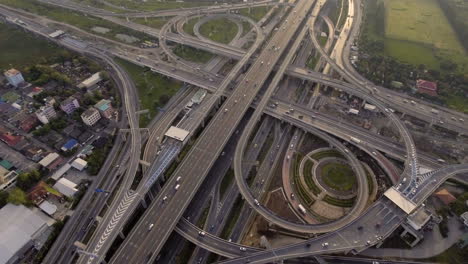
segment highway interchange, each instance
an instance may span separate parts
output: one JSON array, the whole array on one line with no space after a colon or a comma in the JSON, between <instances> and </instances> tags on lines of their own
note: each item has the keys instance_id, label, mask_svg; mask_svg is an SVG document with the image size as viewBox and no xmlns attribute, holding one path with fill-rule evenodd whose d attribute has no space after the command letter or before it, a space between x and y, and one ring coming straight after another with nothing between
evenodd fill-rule
<instances>
[{"instance_id":1,"label":"highway interchange","mask_svg":"<svg viewBox=\"0 0 468 264\"><path fill-rule=\"evenodd\" d=\"M434 117L401 101L395 102L392 98L398 96L382 87L375 87L347 69L345 54L335 61L318 45L314 29L315 21L325 1L298 1L290 7L291 11L268 40L256 26L257 38L253 46L247 52L235 47L193 37L182 36L167 32L171 24L154 34L162 44L167 40L212 51L217 54L240 60L226 78L215 78L209 69L192 70L190 64L186 64L174 71L169 63L158 61L157 65L147 60L153 70L207 89L212 93L203 114L218 106L218 110L172 176L164 185L113 257L110 263L146 263L154 261L174 228L192 242L204 248L228 257L242 257L224 261L228 263L262 263L294 257L336 252L361 251L377 242L377 235L387 237L405 218L405 213L384 196L361 214L364 203L358 202L348 224L322 230L285 222L261 206L256 205L242 172L242 158L249 137L263 113L285 121L308 132L319 134L318 128L348 141L350 133L367 143L362 148L376 148L393 157L406 161L411 179L400 187L404 195L419 205L444 181L458 173L468 172L468 165L459 165L446 167L424 175L419 174L419 163L431 168L439 168L440 164L424 154L417 154L409 132L399 118L386 109L390 105L396 110L433 122ZM330 232L325 235L298 244L265 251L246 247L246 251L239 251L240 245L208 234L200 241L199 230L186 220L179 221L211 168L246 112L252 105L255 110L238 143L234 157L234 166L237 183L242 194L253 209L277 225L300 232ZM99 263L124 224L124 220L110 228L123 203L132 204L132 208L121 215L122 220L130 215L154 181L135 190L131 188L138 167L142 143L146 138L141 136L137 121L135 88L127 73L110 56L119 56L144 66L145 60L136 62L135 57L107 47L100 50L78 41L65 38L60 40L51 40L66 47L102 61L106 64L117 84L124 99L124 116L120 124L121 129L129 127L130 140L124 140L119 136L111 153L93 186L117 190L114 200L98 226L86 249L90 254L81 256L80 263ZM273 95L276 88L285 75L334 87L355 95L375 105L398 127L404 141L405 151L399 143L390 143L385 139L343 122L336 122L333 117L320 114L300 105L294 105L295 114L287 113L292 104ZM75 214L44 263L60 263L70 253L59 250L60 244L66 241L78 241L83 234L75 225L90 225L82 219L93 219L101 209L106 198L98 197L92 192L88 192L76 210L82 214ZM315 47L330 66L350 83L345 82L298 67L290 66L292 59L307 33ZM147 139L154 144L159 144L165 130L180 112L175 107L155 123L163 124ZM146 170L143 182L147 183L156 170L164 171L164 159L172 159L181 149L175 142L176 149L170 157L166 156L162 161L155 160L151 167ZM119 24L114 18L121 15L93 9L85 11L75 4L67 1L60 1L61 6L100 16L105 16ZM441 113L449 128L459 133L466 133L466 127L458 121L451 122L449 117L458 114L445 110ZM26 29L47 38L52 31L31 20L28 25ZM356 227L362 225L371 227L386 220L385 227L369 232L359 232ZM171 10L152 13L131 13L124 16L167 16ZM12 18L19 17L25 21L30 19L0 7L2 15ZM195 10L186 10L182 16L192 16L196 13L213 13L214 9L207 10L202 8ZM261 99L253 104L254 99L272 72L273 77L266 89L262 91ZM186 123L185 127L190 131L204 120L200 113L201 120ZM350 1L356 10L355 20L360 20L359 1ZM345 35L339 50L350 50ZM145 28L123 22L127 26L152 34ZM144 160L152 162L155 153L144 153ZM213 81L206 78L197 78L197 72L205 72L206 76L213 76ZM249 70L238 79L239 74L247 63L251 63ZM119 182L104 175L122 175ZM359 188L361 198L367 197L366 188ZM359 28L350 21L349 25L354 33ZM111 168L113 164L127 164L124 169L117 167ZM216 9L217 13L224 12L232 6ZM183 96L193 95L193 90L187 89ZM411 193L416 182L422 187ZM276 108L268 107L273 102L280 102ZM269 1L262 1L257 5L274 4ZM184 62L174 58L175 63L180 66ZM327 248L322 247L323 240L330 244ZM173 104L177 105L187 101L182 99ZM168 202L161 202L163 197L169 197ZM174 190L175 184L180 184L180 189ZM386 164L383 156L380 165ZM434 106L424 106L428 110ZM175 181L180 176L183 180ZM150 224L155 226L148 230Z\"/></svg>"}]
</instances>

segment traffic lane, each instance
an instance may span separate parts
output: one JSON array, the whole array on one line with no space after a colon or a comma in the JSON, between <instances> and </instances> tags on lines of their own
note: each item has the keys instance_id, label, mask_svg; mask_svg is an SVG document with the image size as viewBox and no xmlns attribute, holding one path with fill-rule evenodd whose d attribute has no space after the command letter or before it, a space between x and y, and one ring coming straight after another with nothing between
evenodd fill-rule
<instances>
[{"instance_id":1,"label":"traffic lane","mask_svg":"<svg viewBox=\"0 0 468 264\"><path fill-rule=\"evenodd\" d=\"M245 112L246 108L248 105L245 104L241 107L243 108L241 112ZM233 116L232 120L233 119L235 120L237 116L229 115L228 114L228 118L229 116ZM183 172L183 169L179 169L179 172L175 172L178 173ZM217 142L216 142L216 138L215 140L209 139L212 141L210 142L214 142L219 143ZM268 75L267 74L265 74L269 72L265 72L264 75ZM263 79L267 78L265 77L267 76L263 76ZM227 126L224 130L228 130ZM215 118L219 116L220 115L218 115L214 118L217 119ZM213 122L210 124L212 124L217 122ZM256 88L256 86L255 84L255 87L252 88ZM259 88L259 87L257 88L258 90ZM232 122L233 121L229 122L232 123ZM232 130L232 129L233 128L229 129ZM157 229L152 229L155 230ZM276 57L278 57L277 55ZM246 88L248 88L247 86ZM251 95L250 97L252 97ZM222 140L221 138L220 140ZM208 145L210 145L209 143ZM158 246L160 246L159 244ZM271 68L270 69L271 71ZM250 102L249 103L250 105ZM189 154L190 156L190 153ZM198 171L198 168L197 169Z\"/></svg>"}]
</instances>

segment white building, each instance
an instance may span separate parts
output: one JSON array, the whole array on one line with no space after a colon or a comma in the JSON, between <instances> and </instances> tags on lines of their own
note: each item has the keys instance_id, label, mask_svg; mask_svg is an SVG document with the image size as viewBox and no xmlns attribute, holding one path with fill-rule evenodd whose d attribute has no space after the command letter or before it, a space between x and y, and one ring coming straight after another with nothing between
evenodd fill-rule
<instances>
[{"instance_id":1,"label":"white building","mask_svg":"<svg viewBox=\"0 0 468 264\"><path fill-rule=\"evenodd\" d=\"M17 70L12 68L4 73L5 76L8 81L12 86L17 87L19 87L17 86L25 81L21 73Z\"/></svg>"},{"instance_id":2,"label":"white building","mask_svg":"<svg viewBox=\"0 0 468 264\"><path fill-rule=\"evenodd\" d=\"M101 118L101 116L98 110L92 107L91 107L81 114L81 117L84 123L89 126L92 126L98 122Z\"/></svg>"},{"instance_id":3,"label":"white building","mask_svg":"<svg viewBox=\"0 0 468 264\"><path fill-rule=\"evenodd\" d=\"M48 166L58 158L59 158L59 154L55 153L50 153L45 157L38 162L41 166L46 167Z\"/></svg>"},{"instance_id":4,"label":"white building","mask_svg":"<svg viewBox=\"0 0 468 264\"><path fill-rule=\"evenodd\" d=\"M55 221L36 208L32 209L29 209L22 205L17 206L12 204L8 204L1 209L0 210L0 263L12 264L19 262L26 253L33 248L40 249L42 246L47 236L49 229L54 222Z\"/></svg>"},{"instance_id":5,"label":"white building","mask_svg":"<svg viewBox=\"0 0 468 264\"><path fill-rule=\"evenodd\" d=\"M84 170L83 169L87 167L87 161L84 160L80 158L76 158L72 163L71 166L76 169L80 171Z\"/></svg>"},{"instance_id":6,"label":"white building","mask_svg":"<svg viewBox=\"0 0 468 264\"><path fill-rule=\"evenodd\" d=\"M80 83L77 87L80 88L85 88L89 89L96 85L98 82L102 81L102 79L100 73L101 72L97 72L87 79Z\"/></svg>"},{"instance_id":7,"label":"white building","mask_svg":"<svg viewBox=\"0 0 468 264\"><path fill-rule=\"evenodd\" d=\"M468 211L466 212L465 212L460 216L465 226L468 227Z\"/></svg>"},{"instance_id":8,"label":"white building","mask_svg":"<svg viewBox=\"0 0 468 264\"><path fill-rule=\"evenodd\" d=\"M78 190L77 187L76 189L77 184L65 178L61 178L61 179L57 181L55 185L52 187L64 195L68 197L73 197L74 195Z\"/></svg>"},{"instance_id":9,"label":"white building","mask_svg":"<svg viewBox=\"0 0 468 264\"><path fill-rule=\"evenodd\" d=\"M52 119L56 118L57 115L55 110L53 106L49 105L44 106L40 107L40 109L35 112L36 115L39 121L44 124L48 124Z\"/></svg>"}]
</instances>

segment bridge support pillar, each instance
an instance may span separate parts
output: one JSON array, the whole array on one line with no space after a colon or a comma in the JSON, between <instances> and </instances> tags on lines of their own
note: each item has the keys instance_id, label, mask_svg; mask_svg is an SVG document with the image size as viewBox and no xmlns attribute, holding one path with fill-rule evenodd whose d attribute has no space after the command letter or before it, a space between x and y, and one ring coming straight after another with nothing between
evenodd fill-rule
<instances>
[{"instance_id":1,"label":"bridge support pillar","mask_svg":"<svg viewBox=\"0 0 468 264\"><path fill-rule=\"evenodd\" d=\"M119 233L119 237L124 240L126 237L121 230Z\"/></svg>"},{"instance_id":2,"label":"bridge support pillar","mask_svg":"<svg viewBox=\"0 0 468 264\"><path fill-rule=\"evenodd\" d=\"M142 199L141 202L142 205L146 210L148 206L145 199Z\"/></svg>"}]
</instances>

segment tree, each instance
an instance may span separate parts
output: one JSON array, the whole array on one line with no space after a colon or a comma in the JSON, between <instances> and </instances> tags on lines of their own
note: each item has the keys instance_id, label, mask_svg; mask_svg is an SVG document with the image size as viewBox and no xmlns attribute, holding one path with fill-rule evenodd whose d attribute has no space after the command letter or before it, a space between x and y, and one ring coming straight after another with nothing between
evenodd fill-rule
<instances>
[{"instance_id":1,"label":"tree","mask_svg":"<svg viewBox=\"0 0 468 264\"><path fill-rule=\"evenodd\" d=\"M0 209L7 204L9 194L8 193L4 191L0 191Z\"/></svg>"},{"instance_id":2,"label":"tree","mask_svg":"<svg viewBox=\"0 0 468 264\"><path fill-rule=\"evenodd\" d=\"M25 193L25 192L18 188L14 188L14 189L10 191L7 201L10 203L17 205L24 204L22 205L30 206L31 204L31 202L27 197Z\"/></svg>"},{"instance_id":3,"label":"tree","mask_svg":"<svg viewBox=\"0 0 468 264\"><path fill-rule=\"evenodd\" d=\"M28 190L36 184L38 183L41 178L41 174L36 170L32 170L34 171L22 173L18 175L17 180L16 186L22 190L26 191Z\"/></svg>"}]
</instances>

